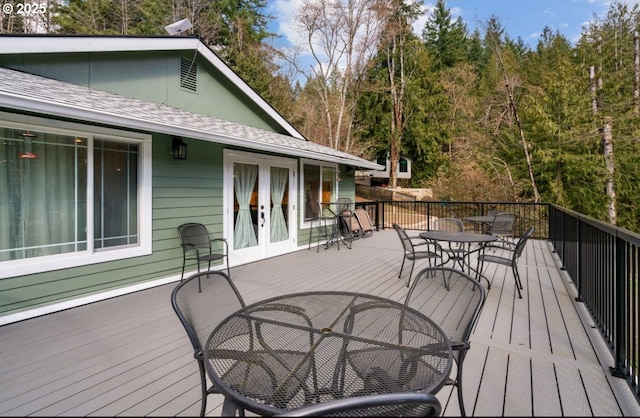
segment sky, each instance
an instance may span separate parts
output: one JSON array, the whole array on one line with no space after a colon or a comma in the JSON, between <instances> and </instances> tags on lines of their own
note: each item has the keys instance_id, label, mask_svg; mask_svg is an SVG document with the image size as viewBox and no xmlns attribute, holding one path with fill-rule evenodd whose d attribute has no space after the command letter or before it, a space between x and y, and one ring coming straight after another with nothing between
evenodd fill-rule
<instances>
[{"instance_id":1,"label":"sky","mask_svg":"<svg viewBox=\"0 0 640 418\"><path fill-rule=\"evenodd\" d=\"M485 22L492 16L498 17L506 33L513 41L519 37L534 49L545 26L549 26L554 33L558 31L573 43L578 40L583 24L594 20L594 14L600 18L605 17L612 0L446 0L446 6L451 12L453 20L460 16L471 33L477 28L483 35ZM284 44L295 45L299 36L296 32L293 17L303 0L269 0L269 5L267 11L275 17L271 30L283 37ZM432 11L437 0L424 0L423 7L428 11ZM414 25L415 32L421 34L426 17ZM630 4L638 4L640 0L621 0Z\"/></svg>"}]
</instances>

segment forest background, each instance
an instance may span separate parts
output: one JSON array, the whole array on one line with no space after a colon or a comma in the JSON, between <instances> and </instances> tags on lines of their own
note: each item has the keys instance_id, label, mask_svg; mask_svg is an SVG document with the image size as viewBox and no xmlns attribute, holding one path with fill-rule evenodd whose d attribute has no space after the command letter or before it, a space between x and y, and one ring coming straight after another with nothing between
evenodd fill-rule
<instances>
[{"instance_id":1,"label":"forest background","mask_svg":"<svg viewBox=\"0 0 640 418\"><path fill-rule=\"evenodd\" d=\"M419 0L305 0L294 21L306 45L278 47L277 35L267 30L274 17L267 14L266 0L67 0L40 0L45 6L30 14L0 14L0 32L113 35L166 35L164 26L187 17L193 25L190 33L198 36L309 140L369 159L389 156L392 174L400 157L412 159L412 179L403 185L393 176L388 185L431 188L437 200L480 201L550 202L640 233L638 206L640 199L640 69L639 6L614 1L603 19L593 16L574 45L561 33L545 27L534 49L520 38L512 39L495 16L490 18L471 33L461 18L453 20L445 0L438 0L420 35L416 35L411 26L422 14ZM302 50L314 57L311 63L300 60ZM3 5L25 2L2 0Z\"/></svg>"}]
</instances>

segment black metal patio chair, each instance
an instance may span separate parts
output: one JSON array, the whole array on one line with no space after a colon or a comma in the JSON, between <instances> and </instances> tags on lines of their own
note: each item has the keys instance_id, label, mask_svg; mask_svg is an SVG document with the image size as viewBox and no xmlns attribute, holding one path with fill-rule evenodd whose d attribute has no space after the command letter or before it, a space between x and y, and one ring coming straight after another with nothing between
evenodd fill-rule
<instances>
[{"instance_id":1,"label":"black metal patio chair","mask_svg":"<svg viewBox=\"0 0 640 418\"><path fill-rule=\"evenodd\" d=\"M401 278L404 267L405 261L408 260L411 262L411 267L407 282L407 287L410 286L412 275L416 260L429 260L430 267L435 259L441 259L441 264L445 264L448 260L444 260L445 253L441 247L436 243L427 241L418 236L409 236L405 229L394 223L393 227L396 231L401 242L404 251L402 263L398 278Z\"/></svg>"},{"instance_id":2,"label":"black metal patio chair","mask_svg":"<svg viewBox=\"0 0 640 418\"><path fill-rule=\"evenodd\" d=\"M489 229L489 233L497 237L499 243L501 243L503 247L513 248L515 245L514 238L515 240L515 231L514 231L516 219L516 215L508 212L499 212L494 215L493 221L490 224Z\"/></svg>"},{"instance_id":3,"label":"black metal patio chair","mask_svg":"<svg viewBox=\"0 0 640 418\"><path fill-rule=\"evenodd\" d=\"M212 261L221 261L226 263L227 274L230 276L230 271L228 259L228 244L225 238L212 238L206 226L200 223L186 223L178 226L178 231L181 241L181 245L183 252L183 260L181 280L184 278L185 267L187 261L196 261L197 267L197 272L200 272L200 265L203 261L207 263L207 270L210 270Z\"/></svg>"},{"instance_id":4,"label":"black metal patio chair","mask_svg":"<svg viewBox=\"0 0 640 418\"><path fill-rule=\"evenodd\" d=\"M485 263L494 263L511 267L514 277L519 298L522 299L521 289L523 289L518 269L517 262L521 255L525 247L527 241L534 232L534 227L532 226L522 235L513 248L503 247L504 246L490 244L486 245L483 253L479 255L478 260L479 265L478 274L482 274ZM498 249L503 252L488 254L487 249Z\"/></svg>"},{"instance_id":5,"label":"black metal patio chair","mask_svg":"<svg viewBox=\"0 0 640 418\"><path fill-rule=\"evenodd\" d=\"M426 267L417 274L405 300L405 305L417 310L427 316L439 325L447 335L451 342L457 367L455 379L449 379L447 384L457 386L458 397L461 416L466 416L463 398L462 378L463 362L468 351L471 347L469 339L473 328L478 318L486 297L486 291L480 282L460 270L444 267Z\"/></svg>"},{"instance_id":6,"label":"black metal patio chair","mask_svg":"<svg viewBox=\"0 0 640 418\"><path fill-rule=\"evenodd\" d=\"M464 232L464 223L461 219L448 217L434 219L433 230L435 231ZM443 251L445 251L449 257L449 260L454 262L454 264L465 257L466 251L465 247L461 242L454 245L442 246Z\"/></svg>"},{"instance_id":7,"label":"black metal patio chair","mask_svg":"<svg viewBox=\"0 0 640 418\"><path fill-rule=\"evenodd\" d=\"M202 393L200 417L205 415L208 394L220 393L213 383L208 383L204 362L204 354L203 349L209 335L222 319L239 309L245 306L244 300L229 276L223 272L215 271L207 271L205 272L197 273L180 282L173 290L171 296L172 307L180 320L186 331L193 348L193 357L197 360L199 369Z\"/></svg>"}]
</instances>

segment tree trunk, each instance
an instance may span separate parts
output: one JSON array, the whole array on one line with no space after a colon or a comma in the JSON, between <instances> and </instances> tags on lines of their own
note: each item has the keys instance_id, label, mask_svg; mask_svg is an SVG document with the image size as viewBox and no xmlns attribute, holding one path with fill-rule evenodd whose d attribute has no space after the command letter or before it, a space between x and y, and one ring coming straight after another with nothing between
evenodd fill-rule
<instances>
[{"instance_id":1,"label":"tree trunk","mask_svg":"<svg viewBox=\"0 0 640 418\"><path fill-rule=\"evenodd\" d=\"M534 196L534 202L540 202L540 196L538 191L532 166L531 157L528 149L528 145L525 138L524 133L511 87L509 83L508 77L505 66L501 56L497 42L494 42L496 50L496 54L501 67L510 105L513 111L522 145L526 160L527 167Z\"/></svg>"},{"instance_id":2,"label":"tree trunk","mask_svg":"<svg viewBox=\"0 0 640 418\"><path fill-rule=\"evenodd\" d=\"M608 200L608 207L607 209L609 221L612 225L616 225L616 200L614 182L614 159L612 133L612 122L611 117L606 117L602 119L604 123L603 130L603 150L606 168L607 170L606 193Z\"/></svg>"},{"instance_id":3,"label":"tree trunk","mask_svg":"<svg viewBox=\"0 0 640 418\"><path fill-rule=\"evenodd\" d=\"M640 35L636 30L634 33L634 85L633 94L634 112L636 116L640 115L640 50Z\"/></svg>"},{"instance_id":4,"label":"tree trunk","mask_svg":"<svg viewBox=\"0 0 640 418\"><path fill-rule=\"evenodd\" d=\"M592 112L595 116L597 113L597 108L598 110L597 101L596 85L595 80L595 70L594 66L590 66L589 78L590 82L590 88L592 100Z\"/></svg>"}]
</instances>

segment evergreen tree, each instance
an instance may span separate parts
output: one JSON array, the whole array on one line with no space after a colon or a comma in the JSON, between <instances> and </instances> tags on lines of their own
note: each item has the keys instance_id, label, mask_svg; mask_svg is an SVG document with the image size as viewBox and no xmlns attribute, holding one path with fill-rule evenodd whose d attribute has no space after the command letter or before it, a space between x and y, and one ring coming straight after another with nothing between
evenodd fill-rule
<instances>
[{"instance_id":1,"label":"evergreen tree","mask_svg":"<svg viewBox=\"0 0 640 418\"><path fill-rule=\"evenodd\" d=\"M124 0L120 1L106 0L70 0L65 4L56 5L53 20L56 32L64 34L79 34L124 35L135 33L132 29L144 18L139 12L138 7L140 0Z\"/></svg>"},{"instance_id":2,"label":"evergreen tree","mask_svg":"<svg viewBox=\"0 0 640 418\"><path fill-rule=\"evenodd\" d=\"M532 151L535 159L536 175L543 200L594 216L602 214L603 204L603 167L598 156L599 137L594 131L593 117L590 113L588 79L583 68L574 62L572 49L568 40L558 33L553 34L548 27L543 33L535 55L531 55L524 65L527 69L528 81L527 91L523 95L521 108L532 145Z\"/></svg>"},{"instance_id":3,"label":"evergreen tree","mask_svg":"<svg viewBox=\"0 0 640 418\"><path fill-rule=\"evenodd\" d=\"M438 0L432 14L428 16L423 31L422 36L428 51L433 58L433 66L435 70L440 70L452 67L456 64L465 60L466 56L466 26L460 17L454 21L452 21L450 10L446 8L445 0Z\"/></svg>"}]
</instances>

